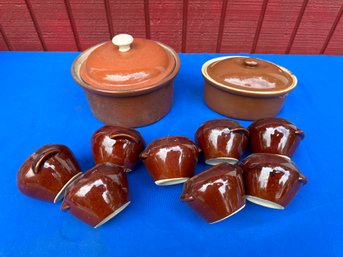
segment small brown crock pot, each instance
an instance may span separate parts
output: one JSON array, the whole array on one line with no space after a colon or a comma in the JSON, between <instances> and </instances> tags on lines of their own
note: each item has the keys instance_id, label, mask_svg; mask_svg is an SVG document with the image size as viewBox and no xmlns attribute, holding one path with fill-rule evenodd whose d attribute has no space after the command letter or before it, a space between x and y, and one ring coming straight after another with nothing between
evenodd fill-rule
<instances>
[{"instance_id":1,"label":"small brown crock pot","mask_svg":"<svg viewBox=\"0 0 343 257\"><path fill-rule=\"evenodd\" d=\"M279 113L289 92L294 89L297 83L297 78L288 70L270 62L259 59L246 57L226 56L212 59L206 62L202 67L202 72L205 82L204 91L204 98L207 105L215 111L224 115L235 118L247 120L252 120L274 116Z\"/></svg>"},{"instance_id":2,"label":"small brown crock pot","mask_svg":"<svg viewBox=\"0 0 343 257\"><path fill-rule=\"evenodd\" d=\"M201 150L188 138L181 136L169 136L153 140L140 155L140 157L157 186L168 186L183 183L193 176L196 164L198 160L198 156Z\"/></svg>"},{"instance_id":3,"label":"small brown crock pot","mask_svg":"<svg viewBox=\"0 0 343 257\"><path fill-rule=\"evenodd\" d=\"M118 34L110 41L96 45L81 53L74 62L72 66L72 74L77 83L84 88L87 97L92 111L97 118L108 125L117 125L129 127L138 127L147 125L157 121L167 114L171 107L173 99L173 81L179 70L180 64L178 56L174 50L168 46L161 43L146 39L136 38L126 34Z\"/></svg>"},{"instance_id":4,"label":"small brown crock pot","mask_svg":"<svg viewBox=\"0 0 343 257\"><path fill-rule=\"evenodd\" d=\"M239 166L226 163L220 163L193 177L186 181L184 187L183 192L181 196L181 200L187 203L190 208L191 208L207 221L207 222L212 224L223 220L233 215L241 210L245 207L245 201L244 184L242 176L243 171Z\"/></svg>"},{"instance_id":5,"label":"small brown crock pot","mask_svg":"<svg viewBox=\"0 0 343 257\"><path fill-rule=\"evenodd\" d=\"M70 184L66 191L64 200L61 206L61 210L67 211L82 221L96 228L102 225L124 210L130 203L130 198L128 182L124 168L111 163L101 163L87 171L80 176Z\"/></svg>"},{"instance_id":6,"label":"small brown crock pot","mask_svg":"<svg viewBox=\"0 0 343 257\"><path fill-rule=\"evenodd\" d=\"M266 118L254 121L249 127L250 136L249 138L250 146L250 150L254 153L265 153L278 154L291 158L299 145L302 139L304 139L305 135L304 131L296 127L294 124L287 120L282 118Z\"/></svg>"},{"instance_id":7,"label":"small brown crock pot","mask_svg":"<svg viewBox=\"0 0 343 257\"><path fill-rule=\"evenodd\" d=\"M195 141L197 142L203 153L204 159L206 164L211 165L215 165L219 163L226 162L233 164L237 163L244 152L248 143L249 131L243 127L237 122L233 120L225 119L216 119L212 120L208 120L198 128L195 134Z\"/></svg>"},{"instance_id":8,"label":"small brown crock pot","mask_svg":"<svg viewBox=\"0 0 343 257\"><path fill-rule=\"evenodd\" d=\"M17 184L20 191L27 196L45 201L53 202L55 203L63 199L66 188L81 174L81 169L71 150L66 145L50 144L42 147L37 150L26 159L20 168L17 174Z\"/></svg>"},{"instance_id":9,"label":"small brown crock pot","mask_svg":"<svg viewBox=\"0 0 343 257\"><path fill-rule=\"evenodd\" d=\"M95 163L98 164L108 162L124 167L126 172L129 172L133 170L139 158L139 154L144 150L144 140L141 134L136 130L131 128L127 128L118 126L104 126L98 130L92 135L91 142L91 146Z\"/></svg>"},{"instance_id":10,"label":"small brown crock pot","mask_svg":"<svg viewBox=\"0 0 343 257\"><path fill-rule=\"evenodd\" d=\"M307 178L300 172L295 163L288 158L287 157L274 154L264 153L256 153L248 156L240 165L243 170L243 176L245 187L246 199L256 204L266 207L276 209L283 209L290 203L302 186L307 183Z\"/></svg>"}]
</instances>

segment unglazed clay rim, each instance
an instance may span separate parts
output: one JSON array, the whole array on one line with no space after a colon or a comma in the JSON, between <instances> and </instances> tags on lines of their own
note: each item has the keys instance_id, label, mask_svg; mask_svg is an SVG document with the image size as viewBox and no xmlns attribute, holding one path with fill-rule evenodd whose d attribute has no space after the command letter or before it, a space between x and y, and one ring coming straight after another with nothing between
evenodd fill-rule
<instances>
[{"instance_id":1,"label":"unglazed clay rim","mask_svg":"<svg viewBox=\"0 0 343 257\"><path fill-rule=\"evenodd\" d=\"M161 186L166 186L179 184L184 183L190 178L188 177L177 177L179 178L174 178L166 179L156 180L155 183L156 185Z\"/></svg>"},{"instance_id":2,"label":"unglazed clay rim","mask_svg":"<svg viewBox=\"0 0 343 257\"><path fill-rule=\"evenodd\" d=\"M285 207L276 203L272 201L266 200L262 198L254 196L248 195L246 195L246 199L251 202L258 205L268 208L276 209L281 210L285 209Z\"/></svg>"},{"instance_id":3,"label":"unglazed clay rim","mask_svg":"<svg viewBox=\"0 0 343 257\"><path fill-rule=\"evenodd\" d=\"M256 155L265 154L267 155L278 156L288 160L289 161L290 161L295 164L289 156L285 155L272 153L266 152L255 152L251 154L248 156L248 157Z\"/></svg>"},{"instance_id":4,"label":"unglazed clay rim","mask_svg":"<svg viewBox=\"0 0 343 257\"><path fill-rule=\"evenodd\" d=\"M273 154L287 159L290 161L291 161L291 158L289 156L281 154Z\"/></svg>"},{"instance_id":5,"label":"unglazed clay rim","mask_svg":"<svg viewBox=\"0 0 343 257\"><path fill-rule=\"evenodd\" d=\"M219 220L209 223L210 224L214 224L224 220L228 218L241 211L246 205L246 203L244 203L243 206L238 209L232 213L225 217Z\"/></svg>"},{"instance_id":6,"label":"unglazed clay rim","mask_svg":"<svg viewBox=\"0 0 343 257\"><path fill-rule=\"evenodd\" d=\"M121 96L141 94L150 92L164 86L168 82L174 79L178 72L180 68L180 61L179 57L175 51L170 47L162 43L154 41L166 50L170 54L171 54L175 61L174 68L171 73L166 75L167 76L157 83L146 86L141 88L128 90L112 90L95 87L87 83L81 78L80 73L80 69L82 64L87 58L90 54L93 51L97 48L106 43L106 42L101 43L89 48L80 54L74 61L71 68L71 72L74 79L80 86L87 90L89 90L99 94L112 95Z\"/></svg>"},{"instance_id":7,"label":"unglazed clay rim","mask_svg":"<svg viewBox=\"0 0 343 257\"><path fill-rule=\"evenodd\" d=\"M235 158L231 157L217 157L213 158L207 159L206 158L205 163L209 165L214 166L218 164L223 163L225 162L233 165L237 164L239 160Z\"/></svg>"},{"instance_id":8,"label":"unglazed clay rim","mask_svg":"<svg viewBox=\"0 0 343 257\"><path fill-rule=\"evenodd\" d=\"M55 203L59 201L64 198L64 194L67 187L77 178L83 173L81 172L78 173L71 178L60 190L55 197L53 202Z\"/></svg>"},{"instance_id":9,"label":"unglazed clay rim","mask_svg":"<svg viewBox=\"0 0 343 257\"><path fill-rule=\"evenodd\" d=\"M285 68L274 63L265 60L261 60L267 62L276 66L285 72L288 73L293 80L293 82L285 89L277 91L255 91L240 89L228 86L220 83L215 80L208 75L207 70L208 66L215 62L216 62L227 59L240 57L243 58L249 58L251 57L243 56L223 56L225 57L220 57L212 59L204 63L201 69L203 76L215 86L230 92L238 93L243 95L256 96L264 97L267 96L273 96L282 95L286 94L291 91L296 87L297 83L297 78L292 72ZM254 58L260 60L262 59Z\"/></svg>"},{"instance_id":10,"label":"unglazed clay rim","mask_svg":"<svg viewBox=\"0 0 343 257\"><path fill-rule=\"evenodd\" d=\"M124 204L120 207L105 218L95 226L93 227L96 228L97 228L107 222L113 218L126 208L131 202L132 201L128 201L128 202Z\"/></svg>"}]
</instances>

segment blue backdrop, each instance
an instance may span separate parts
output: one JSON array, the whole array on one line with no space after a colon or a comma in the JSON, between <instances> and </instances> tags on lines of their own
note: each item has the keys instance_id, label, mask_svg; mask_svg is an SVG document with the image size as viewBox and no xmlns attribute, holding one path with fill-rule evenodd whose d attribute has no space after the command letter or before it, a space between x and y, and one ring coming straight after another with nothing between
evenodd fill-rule
<instances>
[{"instance_id":1,"label":"blue backdrop","mask_svg":"<svg viewBox=\"0 0 343 257\"><path fill-rule=\"evenodd\" d=\"M0 230L0 256L162 256L343 256L343 224L341 216L343 211L342 178L342 115L343 79L342 75L343 57L324 56L260 55L254 56L275 62L288 68L296 74L299 80L298 86L289 96L279 116L288 119L305 131L306 135L293 158L302 172L308 176L309 183L303 187L292 203L283 211L268 209L248 202L244 210L220 223L209 225L179 200L183 185L160 187L155 185L142 164L128 176L132 201L128 208L102 227L95 229L81 222L68 213L60 211L60 205L38 201L21 194L16 187L16 173L21 164L33 151L48 143L62 143L70 147L85 171L94 165L90 148L90 138L93 132L104 124L93 117L82 89L73 80L70 74L70 66L78 53L39 53L1 52L0 57L1 97L0 103L1 125L0 141L1 145ZM205 121L222 116L207 108L203 101L203 82L200 70L202 64L209 59L220 55L212 54L181 54L181 69L175 81L175 100L171 111L164 119L150 126L139 128L147 143L159 137L170 135L182 135L192 138L197 127ZM199 163L196 172L206 169L206 165ZM252 122L240 121L242 125L247 126Z\"/></svg>"}]
</instances>

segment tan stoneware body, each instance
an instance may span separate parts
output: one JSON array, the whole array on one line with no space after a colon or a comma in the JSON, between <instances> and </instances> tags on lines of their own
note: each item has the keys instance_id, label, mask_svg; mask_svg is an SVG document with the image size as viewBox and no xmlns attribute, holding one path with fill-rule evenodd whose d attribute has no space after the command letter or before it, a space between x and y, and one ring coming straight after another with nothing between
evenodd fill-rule
<instances>
[{"instance_id":1,"label":"tan stoneware body","mask_svg":"<svg viewBox=\"0 0 343 257\"><path fill-rule=\"evenodd\" d=\"M106 162L110 162L124 167L128 171L133 170L139 158L139 154L144 150L144 141L140 133L136 130L129 128L122 127L118 126L104 126L95 132L92 137L91 142L92 150L94 159L96 164L98 164Z\"/></svg>"},{"instance_id":2,"label":"tan stoneware body","mask_svg":"<svg viewBox=\"0 0 343 257\"><path fill-rule=\"evenodd\" d=\"M128 183L124 168L111 163L104 163L97 165L80 176L70 185L66 191L64 200L61 207L62 210L66 210L79 219L93 227L98 227L112 218L125 208L130 202Z\"/></svg>"},{"instance_id":3,"label":"tan stoneware body","mask_svg":"<svg viewBox=\"0 0 343 257\"><path fill-rule=\"evenodd\" d=\"M267 118L261 119L255 121L249 126L250 138L249 137L251 151L255 153L270 153L284 155L290 157L293 155L301 141L305 135L303 131L290 122L285 119L279 118Z\"/></svg>"},{"instance_id":4,"label":"tan stoneware body","mask_svg":"<svg viewBox=\"0 0 343 257\"><path fill-rule=\"evenodd\" d=\"M236 165L232 165L228 163L221 163L193 177L186 182L181 196L181 200L186 202L190 208L191 208L209 223L215 223L231 216L245 207L245 200L244 185L242 177L242 171L240 167Z\"/></svg>"},{"instance_id":5,"label":"tan stoneware body","mask_svg":"<svg viewBox=\"0 0 343 257\"><path fill-rule=\"evenodd\" d=\"M297 79L291 72L284 68L269 62L254 58L229 56L212 59L205 63L202 68L202 72L204 79L204 99L206 104L215 111L229 117L246 120L252 120L274 116L279 113L289 92L293 90L297 83Z\"/></svg>"},{"instance_id":6,"label":"tan stoneware body","mask_svg":"<svg viewBox=\"0 0 343 257\"><path fill-rule=\"evenodd\" d=\"M243 127L237 122L232 120L226 119L216 119L207 121L198 128L195 135L195 139L201 149L204 156L205 162L210 165L214 165L223 162L228 162L232 164L237 163L239 159L244 152L248 141L249 131Z\"/></svg>"},{"instance_id":7,"label":"tan stoneware body","mask_svg":"<svg viewBox=\"0 0 343 257\"><path fill-rule=\"evenodd\" d=\"M155 122L159 120L168 113L171 108L173 100L173 81L179 70L180 66L180 61L176 52L171 48L161 43L143 39L135 39L131 46L132 49L124 53L119 52L117 48L110 42L106 42L95 46L81 53L72 65L72 75L76 82L84 89L93 114L107 125L117 125L127 127L138 127L147 125ZM112 78L113 81L106 80L107 77ZM101 69L102 65L106 68Z\"/></svg>"},{"instance_id":8,"label":"tan stoneware body","mask_svg":"<svg viewBox=\"0 0 343 257\"><path fill-rule=\"evenodd\" d=\"M185 137L179 136L172 136L168 137L160 138L151 142L141 154L140 157L143 161L149 173L157 185L169 185L182 183L194 175L194 171L200 150L192 141Z\"/></svg>"},{"instance_id":9,"label":"tan stoneware body","mask_svg":"<svg viewBox=\"0 0 343 257\"><path fill-rule=\"evenodd\" d=\"M245 189L247 200L269 208L280 209L284 209L292 200L303 185L307 183L307 178L299 171L294 162L292 162L289 158L274 154L256 153L247 157L241 164L245 185Z\"/></svg>"},{"instance_id":10,"label":"tan stoneware body","mask_svg":"<svg viewBox=\"0 0 343 257\"><path fill-rule=\"evenodd\" d=\"M52 145L45 145L32 154L29 158L24 161L17 174L17 184L20 191L28 196L42 200L52 202L57 202L63 197L65 188L75 179L82 173L79 165L69 148L63 145L50 144Z\"/></svg>"}]
</instances>

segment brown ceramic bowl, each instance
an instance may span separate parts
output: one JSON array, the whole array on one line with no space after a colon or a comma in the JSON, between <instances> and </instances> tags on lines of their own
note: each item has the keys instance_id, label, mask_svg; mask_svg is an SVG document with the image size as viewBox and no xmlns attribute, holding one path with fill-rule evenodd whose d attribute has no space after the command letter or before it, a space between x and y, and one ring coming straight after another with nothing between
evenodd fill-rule
<instances>
[{"instance_id":1,"label":"brown ceramic bowl","mask_svg":"<svg viewBox=\"0 0 343 257\"><path fill-rule=\"evenodd\" d=\"M242 170L239 166L226 163L221 163L191 178L185 183L183 192L181 196L181 200L187 202L188 206L196 212L208 222L211 223L215 223L223 220L233 215L245 207L245 199L244 186L242 176Z\"/></svg>"},{"instance_id":2,"label":"brown ceramic bowl","mask_svg":"<svg viewBox=\"0 0 343 257\"><path fill-rule=\"evenodd\" d=\"M255 121L249 126L250 138L249 137L251 151L255 153L270 153L284 155L290 157L293 155L298 146L300 142L305 136L303 131L299 129L292 123L285 119L279 118L267 118L261 119Z\"/></svg>"},{"instance_id":3,"label":"brown ceramic bowl","mask_svg":"<svg viewBox=\"0 0 343 257\"><path fill-rule=\"evenodd\" d=\"M241 166L244 172L243 174L245 185L246 199L252 202L269 208L280 209L284 209L291 201L302 186L307 183L307 178L299 171L294 162L293 162L288 158L280 155L261 153L257 153L249 156L242 162Z\"/></svg>"},{"instance_id":4,"label":"brown ceramic bowl","mask_svg":"<svg viewBox=\"0 0 343 257\"><path fill-rule=\"evenodd\" d=\"M180 66L179 57L173 49L161 43L150 40L138 38L133 39L132 37L126 34L121 34L114 37L112 41L102 43L90 48L79 55L72 65L72 74L77 83L84 88L87 97L92 111L97 118L108 125L116 125L128 127L138 127L147 125L157 121L167 114L171 107L173 99L173 81L179 70Z\"/></svg>"},{"instance_id":5,"label":"brown ceramic bowl","mask_svg":"<svg viewBox=\"0 0 343 257\"><path fill-rule=\"evenodd\" d=\"M76 179L66 190L65 197L61 207L62 210L66 210L79 219L95 228L100 226L111 219L127 207L130 202L128 183L124 169L124 168L111 163L102 163L89 170Z\"/></svg>"},{"instance_id":6,"label":"brown ceramic bowl","mask_svg":"<svg viewBox=\"0 0 343 257\"><path fill-rule=\"evenodd\" d=\"M29 158L24 161L17 174L17 184L20 191L26 195L38 199L55 203L63 198L66 187L82 173L79 165L69 148L63 145L50 144L52 145L45 145L32 154Z\"/></svg>"},{"instance_id":7,"label":"brown ceramic bowl","mask_svg":"<svg viewBox=\"0 0 343 257\"><path fill-rule=\"evenodd\" d=\"M258 59L246 57L227 56L212 59L206 62L202 67L202 73L205 81L204 90L204 98L207 105L215 111L227 116L240 119L249 120L275 116L281 109L288 93L295 88L298 79L288 70L273 63Z\"/></svg>"},{"instance_id":8,"label":"brown ceramic bowl","mask_svg":"<svg viewBox=\"0 0 343 257\"><path fill-rule=\"evenodd\" d=\"M249 131L243 127L237 122L232 120L226 119L216 119L214 120L210 120L201 125L197 130L195 135L195 139L202 151L204 155L205 162L210 165L215 165L222 162L228 162L232 164L236 164L244 152L248 141Z\"/></svg>"},{"instance_id":9,"label":"brown ceramic bowl","mask_svg":"<svg viewBox=\"0 0 343 257\"><path fill-rule=\"evenodd\" d=\"M160 186L178 184L184 182L194 175L194 171L200 150L192 141L185 137L179 136L171 136L169 137L160 138L151 142L141 154L140 157L143 161L146 167L156 184Z\"/></svg>"},{"instance_id":10,"label":"brown ceramic bowl","mask_svg":"<svg viewBox=\"0 0 343 257\"><path fill-rule=\"evenodd\" d=\"M129 128L122 127L118 126L104 126L95 132L92 137L91 142L94 159L96 164L104 163L105 162L109 162L125 167L127 172L133 170L139 158L139 154L143 151L144 147L144 141L140 133L136 130Z\"/></svg>"}]
</instances>

